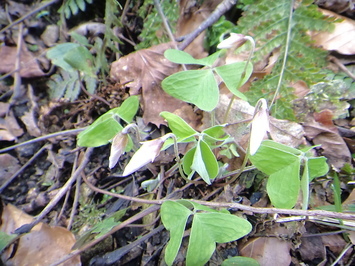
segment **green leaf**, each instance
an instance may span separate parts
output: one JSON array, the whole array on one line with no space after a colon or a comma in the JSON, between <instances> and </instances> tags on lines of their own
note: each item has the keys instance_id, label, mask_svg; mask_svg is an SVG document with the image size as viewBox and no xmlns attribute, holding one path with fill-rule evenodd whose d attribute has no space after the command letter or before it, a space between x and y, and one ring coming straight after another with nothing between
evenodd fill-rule
<instances>
[{"instance_id":1,"label":"green leaf","mask_svg":"<svg viewBox=\"0 0 355 266\"><path fill-rule=\"evenodd\" d=\"M183 160L183 170L185 173L186 174L190 176L190 173L191 175L193 171L194 172L191 168L193 161L196 149L196 147L195 147L191 149L184 155ZM191 176L192 178L192 175Z\"/></svg>"},{"instance_id":2,"label":"green leaf","mask_svg":"<svg viewBox=\"0 0 355 266\"><path fill-rule=\"evenodd\" d=\"M79 9L75 1L76 0L69 0L68 3L69 6L73 15L76 15L79 11Z\"/></svg>"},{"instance_id":3,"label":"green leaf","mask_svg":"<svg viewBox=\"0 0 355 266\"><path fill-rule=\"evenodd\" d=\"M296 154L302 154L299 150L292 148L282 144L267 140L264 140L255 155L249 157L251 161L259 170L269 175L279 171L284 168L284 167L293 163L300 160Z\"/></svg>"},{"instance_id":4,"label":"green leaf","mask_svg":"<svg viewBox=\"0 0 355 266\"><path fill-rule=\"evenodd\" d=\"M179 141L189 138L199 133L196 131L189 125L180 117L172 113L165 111L160 113L160 117L161 116L166 120L167 120L169 128L170 128Z\"/></svg>"},{"instance_id":5,"label":"green leaf","mask_svg":"<svg viewBox=\"0 0 355 266\"><path fill-rule=\"evenodd\" d=\"M220 51L217 52L205 58L200 59L196 59L186 52L174 49L169 49L164 52L164 56L170 61L179 64L194 64L208 66L212 66L215 61L219 57Z\"/></svg>"},{"instance_id":6,"label":"green leaf","mask_svg":"<svg viewBox=\"0 0 355 266\"><path fill-rule=\"evenodd\" d=\"M92 124L88 128L83 131L77 136L78 142L77 141L78 146L85 147L96 147L108 144L111 139L119 132L124 128L119 124L112 113L106 113L100 117Z\"/></svg>"},{"instance_id":7,"label":"green leaf","mask_svg":"<svg viewBox=\"0 0 355 266\"><path fill-rule=\"evenodd\" d=\"M253 67L251 63L249 63L244 77L242 81L242 74L245 68L246 62L237 62L232 64L224 65L214 68L214 69L219 76L220 76L227 87L233 94L242 99L246 101L247 101L247 97L242 93L238 90L244 83L246 83L250 76L253 71Z\"/></svg>"},{"instance_id":8,"label":"green leaf","mask_svg":"<svg viewBox=\"0 0 355 266\"><path fill-rule=\"evenodd\" d=\"M86 129L79 134L77 138L78 140L78 145L84 147L96 147L100 146L105 145L119 132L123 129L122 125L117 121L117 117L122 118L125 122L130 123L132 120L138 109L139 102L137 96L131 96L123 102L121 106L116 108L112 109L99 117L99 118Z\"/></svg>"},{"instance_id":9,"label":"green leaf","mask_svg":"<svg viewBox=\"0 0 355 266\"><path fill-rule=\"evenodd\" d=\"M186 258L186 265L203 265L208 262L215 249L217 243L223 243L236 240L248 234L252 228L251 224L246 220L231 214L212 212L206 213L197 213L194 215Z\"/></svg>"},{"instance_id":10,"label":"green leaf","mask_svg":"<svg viewBox=\"0 0 355 266\"><path fill-rule=\"evenodd\" d=\"M179 72L172 75L164 79L162 83L162 87L165 92L174 97L183 101L194 104L202 110L207 111L211 111L217 106L219 98L219 90L218 85L214 77L212 70L208 69L209 70L191 70Z\"/></svg>"},{"instance_id":11,"label":"green leaf","mask_svg":"<svg viewBox=\"0 0 355 266\"><path fill-rule=\"evenodd\" d=\"M197 144L196 149L191 167L191 169L196 171L207 184L211 184L211 179L215 178L217 176L218 172L218 163L212 151L208 145L203 140L199 140Z\"/></svg>"},{"instance_id":12,"label":"green leaf","mask_svg":"<svg viewBox=\"0 0 355 266\"><path fill-rule=\"evenodd\" d=\"M235 265L240 266L260 266L259 262L256 260L252 258L239 256L234 256L236 257L232 257L225 260L223 262L221 265L222 266L231 266Z\"/></svg>"},{"instance_id":13,"label":"green leaf","mask_svg":"<svg viewBox=\"0 0 355 266\"><path fill-rule=\"evenodd\" d=\"M127 123L131 123L138 110L139 106L139 100L138 96L131 96L125 100L118 109L114 108L117 110L116 113L117 115Z\"/></svg>"},{"instance_id":14,"label":"green leaf","mask_svg":"<svg viewBox=\"0 0 355 266\"><path fill-rule=\"evenodd\" d=\"M311 157L313 158L308 158L309 179L311 179L308 181L312 181L313 178L323 176L327 174L329 170L329 167L326 161L327 159L324 157Z\"/></svg>"},{"instance_id":15,"label":"green leaf","mask_svg":"<svg viewBox=\"0 0 355 266\"><path fill-rule=\"evenodd\" d=\"M2 252L8 245L12 243L12 241L19 235L15 234L8 234L2 231L0 231L0 252Z\"/></svg>"},{"instance_id":16,"label":"green leaf","mask_svg":"<svg viewBox=\"0 0 355 266\"><path fill-rule=\"evenodd\" d=\"M169 242L166 247L165 254L165 261L168 265L172 265L175 259L181 244L188 217L193 213L189 209L180 204L176 202L170 201L165 201L161 207L161 219L166 229L170 231L170 238Z\"/></svg>"},{"instance_id":17,"label":"green leaf","mask_svg":"<svg viewBox=\"0 0 355 266\"><path fill-rule=\"evenodd\" d=\"M217 125L206 129L202 131L202 134L206 134L208 137L206 138L208 138L215 141L223 141L229 138L229 135L224 131L225 125Z\"/></svg>"},{"instance_id":18,"label":"green leaf","mask_svg":"<svg viewBox=\"0 0 355 266\"><path fill-rule=\"evenodd\" d=\"M298 196L300 188L300 160L296 160L291 163L286 164L278 171L270 174L267 184L267 192L272 203L275 207L280 208L287 208L285 209L293 208L297 201Z\"/></svg>"},{"instance_id":19,"label":"green leaf","mask_svg":"<svg viewBox=\"0 0 355 266\"><path fill-rule=\"evenodd\" d=\"M81 11L85 11L86 5L84 0L75 0L77 5Z\"/></svg>"},{"instance_id":20,"label":"green leaf","mask_svg":"<svg viewBox=\"0 0 355 266\"><path fill-rule=\"evenodd\" d=\"M89 42L89 41L86 37L82 35L77 33L77 32L74 31L70 33L71 38L72 38L80 44L87 47L92 47L92 46Z\"/></svg>"},{"instance_id":21,"label":"green leaf","mask_svg":"<svg viewBox=\"0 0 355 266\"><path fill-rule=\"evenodd\" d=\"M184 200L180 200L176 202L170 201L164 202L161 209L161 213L163 224L170 232L170 240L167 246L165 254L165 260L168 265L172 265L180 247L188 217L193 214L193 219L186 260L186 265L203 265L208 261L215 249L216 243L222 243L236 240L244 236L250 232L252 228L251 224L246 220L231 214L226 210L218 211L192 201Z\"/></svg>"},{"instance_id":22,"label":"green leaf","mask_svg":"<svg viewBox=\"0 0 355 266\"><path fill-rule=\"evenodd\" d=\"M47 54L47 58L51 60L53 64L54 64L62 68L67 71L75 71L72 66L67 63L62 56L72 49L79 47L80 45L76 43L64 43L62 44L57 44L57 45L53 47L48 49Z\"/></svg>"},{"instance_id":23,"label":"green leaf","mask_svg":"<svg viewBox=\"0 0 355 266\"><path fill-rule=\"evenodd\" d=\"M66 52L63 56L64 61L67 63L76 70L79 70L92 77L95 77L95 73L93 65L94 59L92 55L88 49L86 47L82 46L78 46L78 47L73 48Z\"/></svg>"}]
</instances>

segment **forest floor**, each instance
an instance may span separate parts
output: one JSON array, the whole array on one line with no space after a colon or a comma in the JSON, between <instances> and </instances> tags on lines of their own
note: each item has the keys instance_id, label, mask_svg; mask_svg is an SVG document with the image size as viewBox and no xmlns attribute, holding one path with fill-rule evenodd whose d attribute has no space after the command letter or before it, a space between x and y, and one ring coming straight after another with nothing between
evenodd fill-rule
<instances>
[{"instance_id":1,"label":"forest floor","mask_svg":"<svg viewBox=\"0 0 355 266\"><path fill-rule=\"evenodd\" d=\"M353 107L355 96L353 61L355 50L350 41L355 34L354 10L348 7L342 10L344 29L338 35L335 49L325 37L319 37L316 41L329 51L327 67L336 73L343 73L350 82L348 98L341 93L329 96L342 100L340 105L325 104L324 110L310 114L313 120L293 122L271 118L272 127L280 129L286 137L288 146L321 145L313 156L325 156L331 168L336 170L338 183L334 184L334 176L328 174L312 180L309 187L309 210L301 209L301 197L291 210L274 209L268 196L266 175L255 169L246 168L236 180L227 174L209 184L198 176L187 182L177 169L175 154L172 148L162 151L152 162L123 178L122 173L142 141L156 139L171 131L166 122L159 114L165 110L182 117L194 130L201 132L213 123L214 117L192 105L167 95L161 88L160 82L166 77L180 70L178 64L167 63L163 51L176 47L169 39L160 18L155 21L154 1L118 1L99 1L69 0L66 5L59 1L22 1L8 0L0 3L0 33L2 45L0 49L0 128L0 165L1 223L0 248L12 243L0 254L3 265L71 265L165 265L164 256L170 234L162 224L159 210L162 203L168 200L192 199L217 210L226 209L231 213L248 220L252 227L251 232L240 239L226 243L217 243L216 248L207 265L221 265L226 259L237 256L253 258L262 265L355 265L354 207L355 199L352 156L355 152L355 137ZM133 95L139 95L140 108L133 120L142 134L131 134L135 149L122 155L115 166L111 167L111 144L94 147L79 147L77 135L108 111L119 106ZM202 24L222 1L177 1L181 4L171 3L162 7L168 20L175 19L176 36L184 36ZM236 100L232 108L232 121L228 133L234 130L239 157L219 156L221 169L228 173L242 168L249 136L246 132L249 121L253 118L254 108L242 100ZM190 42L185 50L195 58L203 58L213 51L211 37L204 32ZM223 121L231 94L221 85L219 104L215 112L215 121ZM180 249L173 265L185 265L191 230L189 220ZM252 79L261 78L272 70L264 65L262 71L255 71L249 81L242 88L243 93L249 90ZM310 89L303 81L293 85L298 100L306 96ZM241 15L243 10L233 8L226 13L226 17L235 23ZM179 145L179 152L182 157L190 147L186 144ZM64 50L50 50L54 45L68 43ZM339 13L340 7L328 5L329 9ZM206 50L206 38L210 38L210 51ZM347 115L334 119L334 113L343 113ZM242 132L232 125L244 124ZM277 51L263 61L272 61ZM238 58L245 61L247 57L243 54ZM225 58L237 60L228 54Z\"/></svg>"}]
</instances>

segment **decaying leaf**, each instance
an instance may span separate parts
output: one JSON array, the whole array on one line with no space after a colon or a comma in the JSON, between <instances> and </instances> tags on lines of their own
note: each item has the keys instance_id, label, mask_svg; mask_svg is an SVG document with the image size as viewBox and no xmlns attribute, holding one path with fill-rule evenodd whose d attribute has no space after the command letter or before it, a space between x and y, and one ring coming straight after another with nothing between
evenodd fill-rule
<instances>
[{"instance_id":1,"label":"decaying leaf","mask_svg":"<svg viewBox=\"0 0 355 266\"><path fill-rule=\"evenodd\" d=\"M0 154L0 186L6 182L20 167L18 160L14 157L8 154Z\"/></svg>"},{"instance_id":2,"label":"decaying leaf","mask_svg":"<svg viewBox=\"0 0 355 266\"><path fill-rule=\"evenodd\" d=\"M9 246L4 252L1 257L2 261L7 265L49 265L57 261L70 252L72 247L75 243L75 238L73 234L65 228L57 226L51 227L43 223L39 223L27 234L21 237L15 247L14 245ZM2 231L9 234L14 232L14 230L21 226L32 222L34 218L12 205L8 205L4 207L1 219L2 223L0 229ZM77 256L60 265L81 265L80 261L80 257Z\"/></svg>"},{"instance_id":3,"label":"decaying leaf","mask_svg":"<svg viewBox=\"0 0 355 266\"><path fill-rule=\"evenodd\" d=\"M39 66L38 62L37 62L35 57L27 50L25 43L24 42L22 46L21 57L21 65L20 76L26 78L41 77L45 75ZM18 47L2 46L0 48L0 56L1 60L0 69L0 73L7 73L11 72L15 70L15 65Z\"/></svg>"},{"instance_id":4,"label":"decaying leaf","mask_svg":"<svg viewBox=\"0 0 355 266\"><path fill-rule=\"evenodd\" d=\"M345 163L351 164L351 154L346 144L342 138L339 134L337 129L331 120L332 116L327 114L327 110L324 110L325 115L319 117L319 113L316 121L312 116L308 116L308 120L303 126L305 132L305 136L312 141L314 145L320 145L323 150L322 154L328 158L328 162L335 167L340 169ZM328 119L329 121L325 120Z\"/></svg>"},{"instance_id":5,"label":"decaying leaf","mask_svg":"<svg viewBox=\"0 0 355 266\"><path fill-rule=\"evenodd\" d=\"M232 135L240 145L244 146L247 142L249 135L250 129L248 120L250 121L253 116L255 108L245 101L235 99L232 105L232 108L227 118L231 125L227 127L228 133ZM305 142L304 141L303 134L304 134L302 126L297 123L284 120L277 119L270 116L270 133L274 141L293 147L296 147ZM227 95L220 95L220 101L219 105L216 110L217 121L222 122L228 106L230 99ZM241 121L244 121L244 123L237 123Z\"/></svg>"},{"instance_id":6,"label":"decaying leaf","mask_svg":"<svg viewBox=\"0 0 355 266\"><path fill-rule=\"evenodd\" d=\"M7 113L7 112L9 105L8 103L0 103L0 141L12 141L23 134L24 133L23 129L19 126L15 117L12 111L11 111Z\"/></svg>"},{"instance_id":7,"label":"decaying leaf","mask_svg":"<svg viewBox=\"0 0 355 266\"><path fill-rule=\"evenodd\" d=\"M291 261L291 258L289 250L291 245L290 242L284 241L274 237L260 237L249 241L240 251L241 256L250 257L256 259L260 264L265 266L284 265L290 265Z\"/></svg>"},{"instance_id":8,"label":"decaying leaf","mask_svg":"<svg viewBox=\"0 0 355 266\"><path fill-rule=\"evenodd\" d=\"M335 30L332 32L321 32L319 31L311 33L311 36L317 46L320 46L326 50L332 50L336 51L341 54L351 55L355 53L355 22L351 19L337 14L328 10L321 9L322 13L328 16L335 17L343 20L339 23L335 23Z\"/></svg>"},{"instance_id":9,"label":"decaying leaf","mask_svg":"<svg viewBox=\"0 0 355 266\"><path fill-rule=\"evenodd\" d=\"M164 119L158 115L163 111L175 112L175 110L180 109L187 105L187 104L169 95L162 90L160 86L161 81L166 77L178 71L179 65L171 62L166 59L163 54L166 49L172 48L172 43L164 43L147 49L143 49L123 57L112 64L110 75L112 79L123 84L127 83L127 85L130 89L131 96L139 94L141 88L142 98L142 107L144 111L143 118L145 123L152 123L158 125L165 124ZM187 116L191 116L191 114L186 114Z\"/></svg>"}]
</instances>

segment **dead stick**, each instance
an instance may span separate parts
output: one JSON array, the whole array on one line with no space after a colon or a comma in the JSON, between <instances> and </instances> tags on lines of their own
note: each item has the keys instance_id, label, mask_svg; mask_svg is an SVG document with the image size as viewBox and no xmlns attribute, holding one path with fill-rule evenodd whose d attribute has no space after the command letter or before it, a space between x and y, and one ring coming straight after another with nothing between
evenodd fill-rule
<instances>
[{"instance_id":1,"label":"dead stick","mask_svg":"<svg viewBox=\"0 0 355 266\"><path fill-rule=\"evenodd\" d=\"M79 166L76 170L61 189L59 191L55 196L47 205L38 216L36 216L34 221L30 224L26 224L15 230L15 233L20 234L26 233L28 232L43 219L43 217L49 213L66 193L71 186L84 169L89 161L89 158L93 150L93 148L88 148L85 153L85 155L82 161Z\"/></svg>"},{"instance_id":2,"label":"dead stick","mask_svg":"<svg viewBox=\"0 0 355 266\"><path fill-rule=\"evenodd\" d=\"M62 131L53 133L35 138L18 144L11 146L6 148L0 149L0 153L3 153L23 146L37 142L51 138L63 135L67 135L76 134L86 129L86 127L82 128L66 130Z\"/></svg>"},{"instance_id":3,"label":"dead stick","mask_svg":"<svg viewBox=\"0 0 355 266\"><path fill-rule=\"evenodd\" d=\"M59 0L52 0L48 2L47 2L41 6L40 6L29 12L23 16L13 22L2 29L0 30L0 34L7 30L8 29L20 23L26 19L40 11L45 8L53 4Z\"/></svg>"},{"instance_id":4,"label":"dead stick","mask_svg":"<svg viewBox=\"0 0 355 266\"><path fill-rule=\"evenodd\" d=\"M273 214L281 214L301 216L308 216L325 217L341 219L355 220L355 215L346 213L341 213L329 211L319 210L304 210L290 209L270 208L266 208L254 207L241 204L237 203L223 202L216 202L204 201L191 199L189 200L206 206L220 208L224 208L240 210L256 213ZM98 192L115 197L137 202L149 204L155 204L159 205L166 201L172 199L153 200L149 200L133 197L128 196L114 193L103 190L96 187L84 179L90 188Z\"/></svg>"},{"instance_id":5,"label":"dead stick","mask_svg":"<svg viewBox=\"0 0 355 266\"><path fill-rule=\"evenodd\" d=\"M104 239L109 236L128 225L136 221L141 219L147 215L160 209L160 205L154 205L150 207L133 216L116 226L112 228L109 232L102 236L90 242L83 246L79 249L72 252L66 256L65 256L60 260L50 265L50 266L54 266L59 265L64 262L78 255L84 251L94 246L100 242Z\"/></svg>"},{"instance_id":6,"label":"dead stick","mask_svg":"<svg viewBox=\"0 0 355 266\"><path fill-rule=\"evenodd\" d=\"M224 1L220 3L207 19L200 24L193 32L182 37L179 39L183 38L183 42L177 46L180 50L184 50L193 40L205 30L212 25L226 12L233 6L235 5L237 1L235 0L224 0Z\"/></svg>"}]
</instances>

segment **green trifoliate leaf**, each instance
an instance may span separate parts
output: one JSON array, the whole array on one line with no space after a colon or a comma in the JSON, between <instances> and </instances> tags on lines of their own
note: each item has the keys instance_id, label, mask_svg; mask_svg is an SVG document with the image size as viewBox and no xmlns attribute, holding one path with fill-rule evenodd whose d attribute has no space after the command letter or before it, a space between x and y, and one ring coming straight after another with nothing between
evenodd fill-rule
<instances>
[{"instance_id":1,"label":"green trifoliate leaf","mask_svg":"<svg viewBox=\"0 0 355 266\"><path fill-rule=\"evenodd\" d=\"M165 92L174 97L183 101L194 104L202 110L207 111L211 111L217 106L219 98L219 89L213 73L211 69L205 70L191 70L179 72L172 75L164 79L162 83L162 87Z\"/></svg>"},{"instance_id":2,"label":"green trifoliate leaf","mask_svg":"<svg viewBox=\"0 0 355 266\"><path fill-rule=\"evenodd\" d=\"M137 96L132 96L125 100L120 107L114 108L102 115L93 123L86 129L78 135L78 145L84 147L96 147L108 144L111 139L119 132L123 129L122 125L117 121L117 118L120 118L124 120L129 124L138 110L139 102Z\"/></svg>"},{"instance_id":3,"label":"green trifoliate leaf","mask_svg":"<svg viewBox=\"0 0 355 266\"><path fill-rule=\"evenodd\" d=\"M199 140L196 149L191 167L191 169L196 171L207 184L211 184L211 179L215 178L217 176L218 172L218 164L216 159L212 151L208 145L203 140Z\"/></svg>"},{"instance_id":4,"label":"green trifoliate leaf","mask_svg":"<svg viewBox=\"0 0 355 266\"><path fill-rule=\"evenodd\" d=\"M164 52L164 55L169 61L180 64L194 64L208 66L212 66L213 64L217 59L219 57L220 51L217 52L205 58L200 59L196 59L186 52L174 49L169 49Z\"/></svg>"},{"instance_id":5,"label":"green trifoliate leaf","mask_svg":"<svg viewBox=\"0 0 355 266\"><path fill-rule=\"evenodd\" d=\"M297 201L300 189L300 160L295 160L278 171L270 174L267 184L267 192L272 203L275 207L280 208L284 208L288 209L293 208Z\"/></svg>"},{"instance_id":6,"label":"green trifoliate leaf","mask_svg":"<svg viewBox=\"0 0 355 266\"><path fill-rule=\"evenodd\" d=\"M250 76L253 70L252 64L250 63L249 63L244 77L242 80L242 74L245 68L246 62L235 62L237 63L227 64L229 65L224 65L214 68L217 74L221 77L223 81L231 92L238 97L246 101L247 101L247 99L245 95L239 91L239 88L245 83L246 83Z\"/></svg>"},{"instance_id":7,"label":"green trifoliate leaf","mask_svg":"<svg viewBox=\"0 0 355 266\"><path fill-rule=\"evenodd\" d=\"M178 141L182 141L188 139L189 139L189 141L193 140L195 138L189 138L197 134L199 133L196 131L189 125L180 117L172 113L165 111L160 113L160 117L161 115L168 123L169 128L172 130L173 134L177 137Z\"/></svg>"},{"instance_id":8,"label":"green trifoliate leaf","mask_svg":"<svg viewBox=\"0 0 355 266\"><path fill-rule=\"evenodd\" d=\"M175 259L181 244L182 239L188 218L192 213L190 210L179 203L171 201L167 201L162 204L161 209L161 218L164 225L166 229L170 231L170 239L165 251L165 261L168 265L172 265Z\"/></svg>"}]
</instances>

